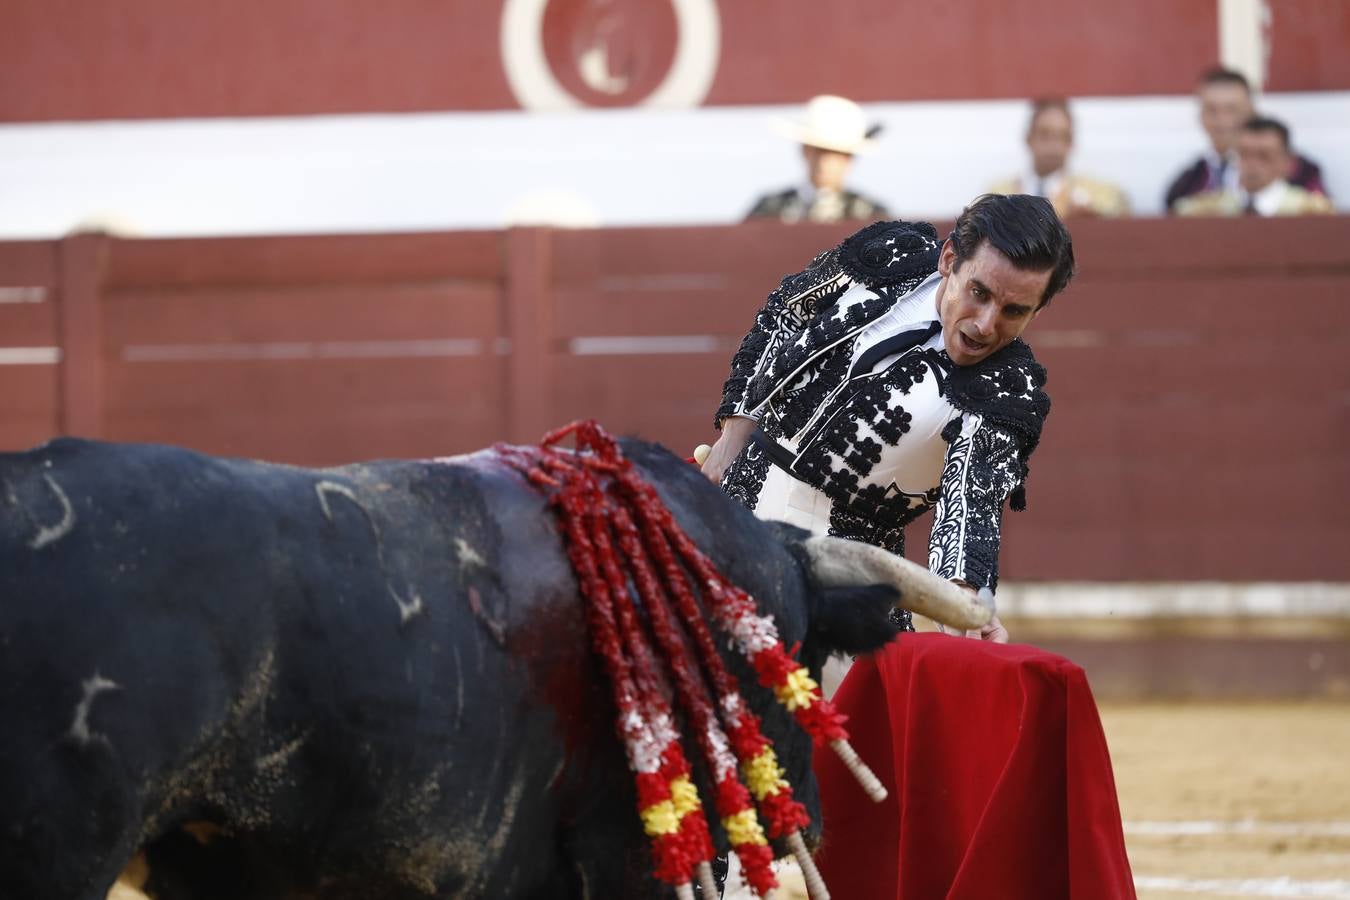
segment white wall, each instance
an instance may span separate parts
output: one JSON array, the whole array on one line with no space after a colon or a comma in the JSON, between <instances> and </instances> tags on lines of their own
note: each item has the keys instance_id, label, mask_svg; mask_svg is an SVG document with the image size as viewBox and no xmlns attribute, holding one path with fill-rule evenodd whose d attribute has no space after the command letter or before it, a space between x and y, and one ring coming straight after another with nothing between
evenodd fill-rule
<instances>
[{"instance_id":1,"label":"white wall","mask_svg":"<svg viewBox=\"0 0 1350 900\"><path fill-rule=\"evenodd\" d=\"M801 179L799 156L770 126L773 118L797 115L798 107L726 107L676 111L621 110L547 114L515 112L0 125L0 238L57 236L88 220L116 222L143 236L492 228L542 209L572 224L625 225L736 221L757 193ZM853 184L906 216L950 217L992 180L1022 166L1026 105L1019 101L875 104L868 112L887 126L878 153L860 159ZM1204 146L1191 97L1077 100L1077 170L1122 183L1140 213L1157 214L1165 183ZM1337 203L1350 209L1350 92L1269 95L1260 106L1290 123L1298 147L1322 163Z\"/></svg>"}]
</instances>

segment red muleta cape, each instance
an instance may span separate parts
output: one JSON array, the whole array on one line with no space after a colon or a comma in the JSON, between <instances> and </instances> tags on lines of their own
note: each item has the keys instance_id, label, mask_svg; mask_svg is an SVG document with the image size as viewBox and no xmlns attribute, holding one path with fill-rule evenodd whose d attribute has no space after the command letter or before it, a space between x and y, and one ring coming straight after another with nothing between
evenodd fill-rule
<instances>
[{"instance_id":1,"label":"red muleta cape","mask_svg":"<svg viewBox=\"0 0 1350 900\"><path fill-rule=\"evenodd\" d=\"M905 634L871 658L858 658L833 700L849 718L848 727L855 747L891 792L882 804L871 803L833 753L816 753L814 762L822 799L824 842L817 860L832 895L849 900L1025 900L1135 898L1107 744L1083 669L1064 658L1024 644L995 644L937 634Z\"/></svg>"}]
</instances>

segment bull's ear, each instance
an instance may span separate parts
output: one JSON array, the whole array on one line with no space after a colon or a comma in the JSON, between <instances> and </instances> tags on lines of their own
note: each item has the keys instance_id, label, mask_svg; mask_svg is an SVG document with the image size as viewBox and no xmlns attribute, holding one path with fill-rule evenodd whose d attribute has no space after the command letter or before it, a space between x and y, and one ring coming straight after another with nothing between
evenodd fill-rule
<instances>
[{"instance_id":1,"label":"bull's ear","mask_svg":"<svg viewBox=\"0 0 1350 900\"><path fill-rule=\"evenodd\" d=\"M862 580L855 584L823 584L817 576L808 543L811 538L810 532L782 522L768 521L766 525L774 532L799 566L806 587L807 627L802 642L801 661L811 667L820 667L829 656L840 653L855 655L873 652L890 642L901 630L891 619L890 614L900 596L898 588L891 583Z\"/></svg>"},{"instance_id":2,"label":"bull's ear","mask_svg":"<svg viewBox=\"0 0 1350 900\"><path fill-rule=\"evenodd\" d=\"M854 655L870 653L888 644L901 630L889 617L899 595L894 588L886 585L817 588L810 625L809 641L817 652L826 654L843 653Z\"/></svg>"}]
</instances>

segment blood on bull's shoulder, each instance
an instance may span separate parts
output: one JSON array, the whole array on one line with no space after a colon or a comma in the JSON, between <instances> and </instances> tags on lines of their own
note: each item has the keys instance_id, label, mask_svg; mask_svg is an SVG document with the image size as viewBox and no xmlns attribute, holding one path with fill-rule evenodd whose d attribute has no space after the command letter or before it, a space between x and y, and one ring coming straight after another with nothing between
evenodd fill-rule
<instances>
[{"instance_id":1,"label":"blood on bull's shoulder","mask_svg":"<svg viewBox=\"0 0 1350 900\"><path fill-rule=\"evenodd\" d=\"M591 649L576 578L545 497L491 451L444 460L392 461L318 470L212 457L179 448L64 440L0 457L0 811L0 894L43 900L100 900L138 850L148 863L147 891L160 898L277 897L319 892L323 897L665 897L670 889L654 880L606 676ZM894 588L818 577L819 558L805 532L763 524L678 458L652 445L626 441L623 448L695 544L776 623L781 639L815 675L830 652L866 652L891 640ZM801 802L819 819L808 739L735 653L725 654ZM709 778L695 766L695 779L708 797Z\"/></svg>"}]
</instances>

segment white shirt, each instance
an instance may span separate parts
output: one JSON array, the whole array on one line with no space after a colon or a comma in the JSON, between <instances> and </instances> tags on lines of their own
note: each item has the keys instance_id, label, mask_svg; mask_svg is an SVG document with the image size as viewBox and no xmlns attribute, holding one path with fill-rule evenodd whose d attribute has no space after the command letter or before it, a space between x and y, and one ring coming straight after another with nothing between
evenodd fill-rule
<instances>
[{"instance_id":1,"label":"white shirt","mask_svg":"<svg viewBox=\"0 0 1350 900\"><path fill-rule=\"evenodd\" d=\"M1247 199L1250 199L1258 214L1262 216L1272 216L1277 215L1288 191L1289 185L1287 181L1280 179L1273 182L1254 194L1244 194L1243 205L1245 209Z\"/></svg>"},{"instance_id":2,"label":"white shirt","mask_svg":"<svg viewBox=\"0 0 1350 900\"><path fill-rule=\"evenodd\" d=\"M863 330L859 335L854 345L851 365L856 363L865 351L882 340L915 328L924 326L940 318L937 302L937 290L942 278L940 272L935 272L898 301L895 305ZM938 332L921 346L938 348L942 346L942 333ZM899 354L894 354L879 360L873 371L886 367L895 361Z\"/></svg>"},{"instance_id":3,"label":"white shirt","mask_svg":"<svg viewBox=\"0 0 1350 900\"><path fill-rule=\"evenodd\" d=\"M1019 187L1023 193L1048 199L1054 197L1058 191L1061 184L1067 176L1064 169L1058 170L1044 177L1038 176L1033 169L1029 169L1019 179Z\"/></svg>"}]
</instances>

